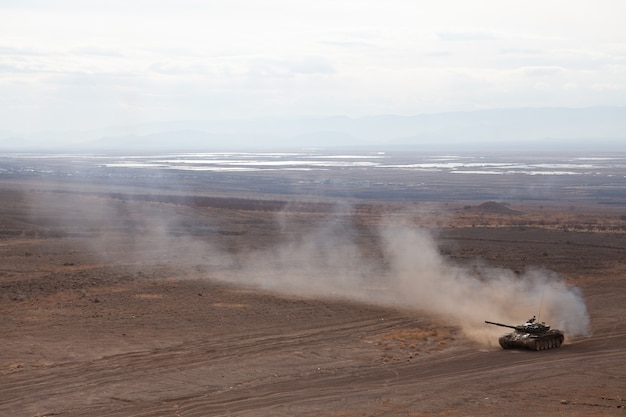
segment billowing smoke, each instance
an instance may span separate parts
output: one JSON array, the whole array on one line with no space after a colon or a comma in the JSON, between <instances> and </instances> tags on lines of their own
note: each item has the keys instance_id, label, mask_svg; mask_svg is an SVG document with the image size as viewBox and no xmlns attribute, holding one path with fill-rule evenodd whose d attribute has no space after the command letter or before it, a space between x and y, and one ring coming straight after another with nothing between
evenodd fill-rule
<instances>
[{"instance_id":1,"label":"billowing smoke","mask_svg":"<svg viewBox=\"0 0 626 417\"><path fill-rule=\"evenodd\" d=\"M73 184L69 192L60 185L58 190L30 191L24 194L29 202L28 218L40 233L52 236L64 236L70 239L72 243L67 243L69 253L73 243L93 257L95 261L107 264L121 264L125 263L187 265L201 262L206 266L226 266L233 260L226 253L214 248L210 240L193 237L215 234L217 227L210 218L206 219L186 207L128 199L123 197L113 198L108 193L96 194Z\"/></svg>"},{"instance_id":2,"label":"billowing smoke","mask_svg":"<svg viewBox=\"0 0 626 417\"><path fill-rule=\"evenodd\" d=\"M423 230L406 227L393 227L382 230L385 252L390 264L389 286L401 304L442 316L459 325L467 335L480 342L493 340L493 335L502 333L502 329L485 326L484 319L509 324L517 324L536 313L539 319L565 331L570 336L588 335L589 329L589 316L580 290L567 284L553 272L539 269L531 269L519 276L510 270L484 266L476 268L452 264L439 253L436 243L430 234Z\"/></svg>"},{"instance_id":3,"label":"billowing smoke","mask_svg":"<svg viewBox=\"0 0 626 417\"><path fill-rule=\"evenodd\" d=\"M304 235L267 250L251 253L238 277L241 281L258 285L266 289L303 295L342 297L389 306L416 309L438 317L460 327L468 337L485 344L493 344L503 332L502 328L485 324L487 320L516 325L535 315L539 320L565 331L569 337L589 334L589 316L580 290L568 284L554 272L540 269L530 269L520 276L510 270L486 266L456 265L440 253L435 240L428 231L406 224L379 227L379 234L383 254L382 259L372 259L363 254L353 240L354 232L345 223L332 222L308 235Z\"/></svg>"},{"instance_id":4,"label":"billowing smoke","mask_svg":"<svg viewBox=\"0 0 626 417\"><path fill-rule=\"evenodd\" d=\"M103 261L155 262L181 266L202 265L204 271L221 271L210 277L257 286L276 292L318 297L336 297L395 307L415 309L438 317L460 327L466 335L482 343L492 344L504 329L484 324L485 320L517 325L533 315L572 336L588 335L589 319L581 292L551 271L530 268L521 276L509 270L476 264L466 265L455 264L441 254L433 235L410 222L398 224L397 219L382 221L383 226L355 228L352 207L341 204L333 215L292 216L283 212L277 220L278 229L264 249L229 251L221 249L216 239L220 219L183 207L72 194L46 193L31 193L36 221L84 237L79 243L89 247Z\"/></svg>"},{"instance_id":5,"label":"billowing smoke","mask_svg":"<svg viewBox=\"0 0 626 417\"><path fill-rule=\"evenodd\" d=\"M301 295L324 296L358 299L364 299L364 287L371 278L375 265L364 256L355 240L357 234L345 218L349 218L351 208L341 206L336 213L312 231L304 234L293 233L294 226L289 223L288 215L278 216L282 234L290 237L282 243L273 246L265 250L258 250L246 255L239 278L242 282L255 284L270 290Z\"/></svg>"}]
</instances>

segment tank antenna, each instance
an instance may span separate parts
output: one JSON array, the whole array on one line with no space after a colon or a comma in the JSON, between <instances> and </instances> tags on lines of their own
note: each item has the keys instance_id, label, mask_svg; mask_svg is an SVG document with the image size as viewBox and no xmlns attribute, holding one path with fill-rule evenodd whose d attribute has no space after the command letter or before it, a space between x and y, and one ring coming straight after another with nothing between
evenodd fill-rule
<instances>
[{"instance_id":1,"label":"tank antenna","mask_svg":"<svg viewBox=\"0 0 626 417\"><path fill-rule=\"evenodd\" d=\"M542 307L545 290L545 287L543 287L542 290L542 295L541 295L539 311L537 315L537 322L540 322L540 318Z\"/></svg>"}]
</instances>

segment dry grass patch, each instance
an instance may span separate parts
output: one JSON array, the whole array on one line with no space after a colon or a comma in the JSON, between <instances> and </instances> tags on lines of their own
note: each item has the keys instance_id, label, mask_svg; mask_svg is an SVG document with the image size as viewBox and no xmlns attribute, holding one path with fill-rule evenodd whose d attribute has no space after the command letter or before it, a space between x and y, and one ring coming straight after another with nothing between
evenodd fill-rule
<instances>
[{"instance_id":1,"label":"dry grass patch","mask_svg":"<svg viewBox=\"0 0 626 417\"><path fill-rule=\"evenodd\" d=\"M385 352L382 359L384 362L405 360L409 361L423 353L429 353L445 349L451 342L455 340L455 330L449 327L441 327L430 324L417 328L407 328L394 330L380 336L377 343Z\"/></svg>"},{"instance_id":2,"label":"dry grass patch","mask_svg":"<svg viewBox=\"0 0 626 417\"><path fill-rule=\"evenodd\" d=\"M138 299L151 300L162 299L164 295L160 294L142 293L143 294L138 294L134 295L134 298Z\"/></svg>"}]
</instances>

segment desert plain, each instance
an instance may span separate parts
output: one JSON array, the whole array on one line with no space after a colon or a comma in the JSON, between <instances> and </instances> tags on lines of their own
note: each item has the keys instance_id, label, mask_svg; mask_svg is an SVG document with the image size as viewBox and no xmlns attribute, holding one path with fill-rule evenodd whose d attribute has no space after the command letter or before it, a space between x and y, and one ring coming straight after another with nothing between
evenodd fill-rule
<instances>
[{"instance_id":1,"label":"desert plain","mask_svg":"<svg viewBox=\"0 0 626 417\"><path fill-rule=\"evenodd\" d=\"M356 198L322 195L318 185L281 195L278 189L259 191L250 176L195 177L136 175L113 177L56 174L51 162L3 160L0 194L0 416L332 416L626 416L626 207L623 194L602 194L602 201L588 196L579 179L565 187L573 193L544 193L533 199L489 200L493 188L517 187L527 179L513 176L491 183L487 176L456 176L422 198L375 198L376 192ZM504 321L510 318L486 316L493 304L504 302L521 322L536 313L548 319L560 289L575 296L583 323L579 334L567 334L563 347L544 351L503 350L496 340L506 329L492 328L480 320ZM451 298L456 290L429 280L413 284L413 275L428 275L442 270L463 288L468 281L467 293ZM500 273L510 284L493 293L489 283ZM516 284L538 274L547 275L531 289ZM36 174L14 170L25 164L46 166ZM535 290L547 286L553 299ZM275 184L270 177L259 177L261 184ZM406 240L394 240L407 232Z\"/></svg>"}]
</instances>

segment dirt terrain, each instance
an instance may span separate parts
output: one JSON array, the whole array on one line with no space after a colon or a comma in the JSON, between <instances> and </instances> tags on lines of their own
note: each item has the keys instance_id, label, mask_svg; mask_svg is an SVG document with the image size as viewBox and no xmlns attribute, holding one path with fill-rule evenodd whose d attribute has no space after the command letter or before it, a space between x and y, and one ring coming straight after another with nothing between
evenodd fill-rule
<instances>
[{"instance_id":1,"label":"dirt terrain","mask_svg":"<svg viewBox=\"0 0 626 417\"><path fill-rule=\"evenodd\" d=\"M476 201L414 204L363 201L344 213L333 204L272 204L263 199L168 200L153 193L151 198L132 198L137 190L112 195L106 187L93 185L68 188L12 179L0 182L0 416L410 416L626 416L626 215L615 206L605 207L536 202L513 205ZM266 286L248 279L252 272L273 282L275 270L241 268L252 257L276 255L267 249L314 234L324 224L349 234L364 259L380 261L381 275L386 271L380 240L372 230L402 212L415 227L428 227L436 237L441 257L460 264L477 262L522 273L529 266L552 270L581 290L590 318L590 337L567 337L562 348L539 352L503 350L496 344L486 345L466 336L452 320L422 309L351 298L348 293L310 293L289 287ZM367 291L386 291L378 282Z\"/></svg>"}]
</instances>

